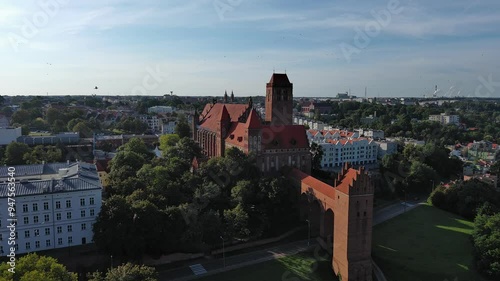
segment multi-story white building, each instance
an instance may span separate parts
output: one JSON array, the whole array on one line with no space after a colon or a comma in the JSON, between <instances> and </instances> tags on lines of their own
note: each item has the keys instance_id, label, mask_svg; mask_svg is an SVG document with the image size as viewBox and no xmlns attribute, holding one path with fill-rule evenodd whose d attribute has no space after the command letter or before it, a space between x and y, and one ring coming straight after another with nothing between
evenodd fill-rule
<instances>
[{"instance_id":1,"label":"multi-story white building","mask_svg":"<svg viewBox=\"0 0 500 281\"><path fill-rule=\"evenodd\" d=\"M308 138L310 142L315 142L317 143L324 142L327 140L337 140L345 138L347 139L351 139L358 138L360 135L358 131L354 132L343 130L307 130L306 133Z\"/></svg>"},{"instance_id":2,"label":"multi-story white building","mask_svg":"<svg viewBox=\"0 0 500 281\"><path fill-rule=\"evenodd\" d=\"M162 134L174 134L175 132L175 128L178 122L176 121L171 120L171 121L166 122L162 124Z\"/></svg>"},{"instance_id":3,"label":"multi-story white building","mask_svg":"<svg viewBox=\"0 0 500 281\"><path fill-rule=\"evenodd\" d=\"M92 227L101 208L102 188L95 165L84 163L71 163L60 163L14 166L15 171L12 176L15 180L15 197L9 197L15 200L15 213L17 221L15 228L15 247L18 254L87 244L93 242L93 234ZM3 255L8 253L13 245L8 244L11 233L7 227L11 222L6 220L11 218L8 209L8 191L10 176L8 167L0 167L0 254Z\"/></svg>"},{"instance_id":4,"label":"multi-story white building","mask_svg":"<svg viewBox=\"0 0 500 281\"><path fill-rule=\"evenodd\" d=\"M141 121L147 124L149 129L154 131L157 132L162 130L163 119L162 121L162 119L155 116L141 115L140 118Z\"/></svg>"},{"instance_id":5,"label":"multi-story white building","mask_svg":"<svg viewBox=\"0 0 500 281\"><path fill-rule=\"evenodd\" d=\"M8 118L5 116L1 114L0 115L0 128L4 128L9 127L10 123Z\"/></svg>"},{"instance_id":6,"label":"multi-story white building","mask_svg":"<svg viewBox=\"0 0 500 281\"><path fill-rule=\"evenodd\" d=\"M459 125L460 123L460 119L458 115L448 115L444 113L439 114L441 115L430 115L429 118L430 121L434 121L439 122L439 123L444 125L448 124L452 124Z\"/></svg>"},{"instance_id":7,"label":"multi-story white building","mask_svg":"<svg viewBox=\"0 0 500 281\"><path fill-rule=\"evenodd\" d=\"M22 136L22 131L21 127L17 128L13 128L9 127L3 128L0 127L0 145L7 145L11 143L12 142L16 142L18 137Z\"/></svg>"},{"instance_id":8,"label":"multi-story white building","mask_svg":"<svg viewBox=\"0 0 500 281\"><path fill-rule=\"evenodd\" d=\"M384 140L382 141L376 141L376 142L378 146L378 159L382 159L385 155L388 155L396 153L398 148L398 144L395 142Z\"/></svg>"},{"instance_id":9,"label":"multi-story white building","mask_svg":"<svg viewBox=\"0 0 500 281\"><path fill-rule=\"evenodd\" d=\"M148 113L152 113L161 114L171 113L175 112L175 108L170 106L154 106L149 108L148 109Z\"/></svg>"},{"instance_id":10,"label":"multi-story white building","mask_svg":"<svg viewBox=\"0 0 500 281\"><path fill-rule=\"evenodd\" d=\"M346 163L357 165L372 164L377 162L378 145L371 139L363 138L357 138L353 139L346 139L334 140L330 139L317 144L321 146L323 152L323 156L321 162L321 167L325 169L338 167L342 167Z\"/></svg>"}]
</instances>

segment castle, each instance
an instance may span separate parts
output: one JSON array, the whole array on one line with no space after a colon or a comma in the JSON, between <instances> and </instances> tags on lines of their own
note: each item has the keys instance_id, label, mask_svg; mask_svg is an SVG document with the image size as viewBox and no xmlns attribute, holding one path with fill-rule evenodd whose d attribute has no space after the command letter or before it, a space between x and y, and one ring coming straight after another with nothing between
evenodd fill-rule
<instances>
[{"instance_id":1,"label":"castle","mask_svg":"<svg viewBox=\"0 0 500 281\"><path fill-rule=\"evenodd\" d=\"M307 221L310 233L323 239L332 253L332 269L341 281L372 281L372 271L371 248L373 211L373 198L374 190L370 179L364 168L357 170L345 165L332 186L318 180L310 175L311 167L311 157L308 140L304 125L292 125L293 95L293 86L286 74L274 73L266 87L265 118L261 118L255 109L251 97L248 104L228 103L227 92L222 103L215 102L206 105L201 115L195 114L192 125L193 137L208 158L224 156L226 148L236 147L246 153L255 153L258 168L265 173L279 172L285 166L289 172L288 177L300 193L300 217L303 222ZM231 95L232 102L235 96Z\"/></svg>"}]
</instances>

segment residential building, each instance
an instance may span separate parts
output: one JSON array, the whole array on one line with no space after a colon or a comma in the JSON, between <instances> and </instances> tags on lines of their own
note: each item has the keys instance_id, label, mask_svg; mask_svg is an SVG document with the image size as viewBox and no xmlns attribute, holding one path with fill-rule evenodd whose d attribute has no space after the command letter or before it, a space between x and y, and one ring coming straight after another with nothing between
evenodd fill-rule
<instances>
[{"instance_id":1,"label":"residential building","mask_svg":"<svg viewBox=\"0 0 500 281\"><path fill-rule=\"evenodd\" d=\"M64 132L55 135L43 136L21 136L17 138L17 142L21 142L31 146L40 145L55 145L59 143L64 144L78 144L80 141L80 136L78 132Z\"/></svg>"},{"instance_id":2,"label":"residential building","mask_svg":"<svg viewBox=\"0 0 500 281\"><path fill-rule=\"evenodd\" d=\"M375 141L375 142L378 146L378 153L377 157L378 159L382 159L385 155L388 155L396 153L398 148L398 144L395 142L390 141L386 140L383 140L379 141Z\"/></svg>"},{"instance_id":3,"label":"residential building","mask_svg":"<svg viewBox=\"0 0 500 281\"><path fill-rule=\"evenodd\" d=\"M144 123L147 124L149 129L155 132L158 132L162 130L162 126L163 122L161 118L160 118L155 115L152 116L148 115L142 115L138 118Z\"/></svg>"},{"instance_id":4,"label":"residential building","mask_svg":"<svg viewBox=\"0 0 500 281\"><path fill-rule=\"evenodd\" d=\"M9 120L5 115L1 114L0 115L0 128L4 128L9 127L10 124Z\"/></svg>"},{"instance_id":5,"label":"residential building","mask_svg":"<svg viewBox=\"0 0 500 281\"><path fill-rule=\"evenodd\" d=\"M323 156L321 162L321 167L324 169L342 167L346 162L355 165L363 165L377 163L378 146L376 142L371 139L363 138L358 138L348 139L344 138L339 140L331 139L327 139L323 142L317 144L323 149Z\"/></svg>"},{"instance_id":6,"label":"residential building","mask_svg":"<svg viewBox=\"0 0 500 281\"><path fill-rule=\"evenodd\" d=\"M430 115L428 120L438 122L443 125L451 124L458 125L460 124L460 119L458 115L447 115L446 113L442 113L439 115Z\"/></svg>"},{"instance_id":7,"label":"residential building","mask_svg":"<svg viewBox=\"0 0 500 281\"><path fill-rule=\"evenodd\" d=\"M154 106L149 108L148 109L148 113L151 114L155 113L158 114L170 114L174 112L175 112L175 108L170 106Z\"/></svg>"},{"instance_id":8,"label":"residential building","mask_svg":"<svg viewBox=\"0 0 500 281\"><path fill-rule=\"evenodd\" d=\"M16 253L20 254L39 251L87 244L93 242L92 226L95 222L101 207L102 188L95 165L84 163L68 163L60 163L14 166L15 172L15 203L17 224L15 231ZM3 256L11 246L8 243L11 231L6 227L10 222L6 220L12 218L8 212L9 180L9 167L0 167L0 252Z\"/></svg>"},{"instance_id":9,"label":"residential building","mask_svg":"<svg viewBox=\"0 0 500 281\"><path fill-rule=\"evenodd\" d=\"M162 134L174 134L175 132L175 128L178 122L175 120L171 120L167 122L164 122L161 127L162 128L161 131Z\"/></svg>"},{"instance_id":10,"label":"residential building","mask_svg":"<svg viewBox=\"0 0 500 281\"><path fill-rule=\"evenodd\" d=\"M302 112L305 116L309 117L313 117L317 111L321 114L330 114L332 111L332 107L330 103L324 102L310 102L310 103L304 106L302 106Z\"/></svg>"},{"instance_id":11,"label":"residential building","mask_svg":"<svg viewBox=\"0 0 500 281\"><path fill-rule=\"evenodd\" d=\"M0 127L0 145L7 145L11 143L12 142L16 142L18 138L22 136L22 131L21 127L17 128L8 127L2 128L4 127Z\"/></svg>"}]
</instances>

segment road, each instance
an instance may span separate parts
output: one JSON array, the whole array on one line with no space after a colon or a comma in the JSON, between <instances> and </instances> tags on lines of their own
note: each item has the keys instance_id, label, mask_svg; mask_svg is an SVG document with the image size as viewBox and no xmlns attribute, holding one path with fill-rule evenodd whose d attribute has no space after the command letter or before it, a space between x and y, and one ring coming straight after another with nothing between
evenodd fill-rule
<instances>
[{"instance_id":1,"label":"road","mask_svg":"<svg viewBox=\"0 0 500 281\"><path fill-rule=\"evenodd\" d=\"M224 261L222 258L204 261L200 263L194 263L189 266L185 266L174 269L162 271L159 272L159 281L185 281L197 279L201 276L206 276L222 272L255 264L306 251L309 247L314 247L318 244L315 239L311 239L311 245L307 247L307 240L300 241L256 251L249 253L226 257L225 262L226 267L224 267ZM415 201L404 203L399 202L388 206L376 212L373 219L373 226L390 219L418 206L423 202ZM374 264L375 273L379 281L385 280L380 269Z\"/></svg>"},{"instance_id":2,"label":"road","mask_svg":"<svg viewBox=\"0 0 500 281\"><path fill-rule=\"evenodd\" d=\"M229 270L267 261L306 251L307 249L317 245L316 239L311 239L311 243L308 247L308 241L306 240L291 243L249 253L226 257L225 262L226 267L224 269L224 260L221 258L212 260L208 260L204 262L160 272L159 280L162 281L172 280L179 281L186 281L195 279L199 277L195 274L206 276Z\"/></svg>"}]
</instances>

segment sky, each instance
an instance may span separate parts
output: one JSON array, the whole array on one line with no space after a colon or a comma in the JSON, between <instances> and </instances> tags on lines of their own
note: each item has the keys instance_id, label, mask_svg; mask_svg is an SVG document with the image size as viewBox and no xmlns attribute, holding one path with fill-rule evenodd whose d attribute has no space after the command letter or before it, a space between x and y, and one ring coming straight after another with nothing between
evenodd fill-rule
<instances>
[{"instance_id":1,"label":"sky","mask_svg":"<svg viewBox=\"0 0 500 281\"><path fill-rule=\"evenodd\" d=\"M223 95L225 90L234 92L235 96L264 95L265 87L273 72L286 73L294 86L294 96L318 96L331 97L350 90L353 95L364 96L366 87L368 97L420 97L432 95L437 84L439 96L500 96L500 0L308 0L140 0L66 0L12 1L0 0L0 95L162 95L172 92L176 95Z\"/></svg>"}]
</instances>

